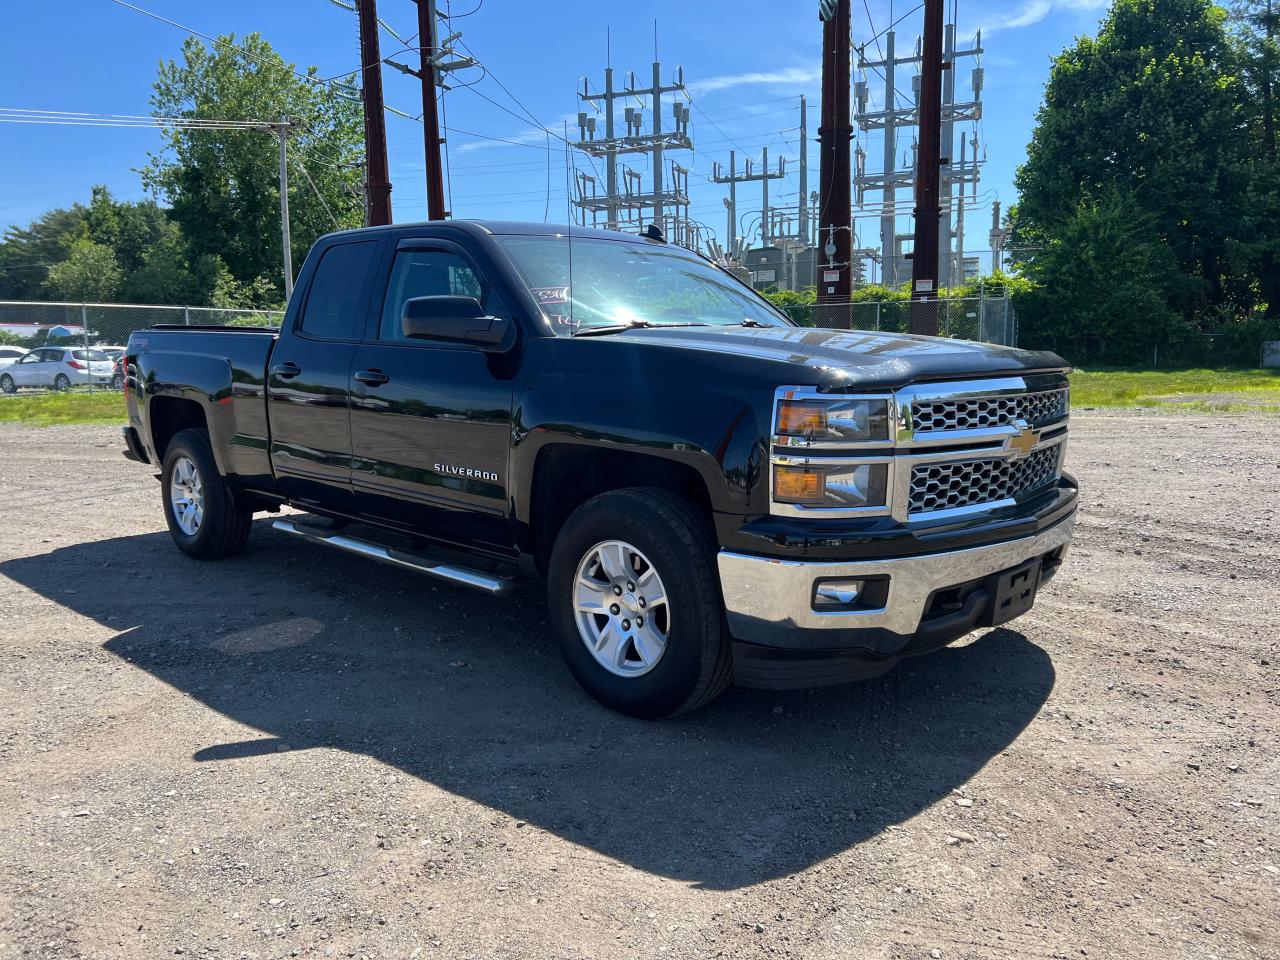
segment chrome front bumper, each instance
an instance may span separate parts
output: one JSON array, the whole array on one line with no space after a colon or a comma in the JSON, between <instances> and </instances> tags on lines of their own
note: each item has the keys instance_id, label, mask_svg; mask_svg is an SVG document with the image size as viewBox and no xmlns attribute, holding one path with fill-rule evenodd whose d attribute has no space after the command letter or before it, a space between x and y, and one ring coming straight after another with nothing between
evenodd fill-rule
<instances>
[{"instance_id":1,"label":"chrome front bumper","mask_svg":"<svg viewBox=\"0 0 1280 960\"><path fill-rule=\"evenodd\" d=\"M1038 535L992 545L942 553L891 559L859 561L803 561L779 559L723 551L718 554L718 565L730 632L737 640L772 646L789 645L782 637L794 638L798 631L811 632L804 646L837 646L822 641L829 631L879 630L909 638L919 630L930 596L936 591L998 573L1065 546L1071 540L1075 519L1074 513ZM882 607L818 613L813 607L816 580L829 578L858 579L888 576L888 596Z\"/></svg>"}]
</instances>

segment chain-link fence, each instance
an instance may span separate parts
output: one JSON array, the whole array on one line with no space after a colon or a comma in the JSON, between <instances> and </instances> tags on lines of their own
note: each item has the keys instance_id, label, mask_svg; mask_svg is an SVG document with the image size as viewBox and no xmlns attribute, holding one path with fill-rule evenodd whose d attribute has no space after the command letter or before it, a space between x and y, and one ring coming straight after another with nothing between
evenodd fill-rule
<instances>
[{"instance_id":1,"label":"chain-link fence","mask_svg":"<svg viewBox=\"0 0 1280 960\"><path fill-rule=\"evenodd\" d=\"M7 394L40 389L77 390L123 389L123 373L118 362L132 332L159 324L279 327L283 312L187 306L9 301L0 301L0 392Z\"/></svg>"},{"instance_id":2,"label":"chain-link fence","mask_svg":"<svg viewBox=\"0 0 1280 960\"><path fill-rule=\"evenodd\" d=\"M952 298L926 302L902 300L864 301L850 303L789 305L784 309L793 320L804 326L844 329L871 330L906 333L911 331L913 311L936 312L939 336L980 341L1014 346L1017 341L1017 317L1009 297L997 297Z\"/></svg>"}]
</instances>

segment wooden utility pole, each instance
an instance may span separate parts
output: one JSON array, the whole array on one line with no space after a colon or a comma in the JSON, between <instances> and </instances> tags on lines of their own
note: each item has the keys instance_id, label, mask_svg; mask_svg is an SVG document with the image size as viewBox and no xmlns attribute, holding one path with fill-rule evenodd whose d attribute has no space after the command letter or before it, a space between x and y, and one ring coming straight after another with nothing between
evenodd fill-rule
<instances>
[{"instance_id":1,"label":"wooden utility pole","mask_svg":"<svg viewBox=\"0 0 1280 960\"><path fill-rule=\"evenodd\" d=\"M922 48L920 96L918 109L919 129L912 262L912 282L911 333L938 335L939 224L941 213L939 189L941 157L941 145L944 0L925 0L924 30Z\"/></svg>"},{"instance_id":2,"label":"wooden utility pole","mask_svg":"<svg viewBox=\"0 0 1280 960\"><path fill-rule=\"evenodd\" d=\"M820 17L823 21L822 98L821 104L818 227L818 242L821 256L815 258L815 283L818 304L850 303L851 289L851 183L850 144L853 134L850 111L851 55L851 0L821 0Z\"/></svg>"},{"instance_id":3,"label":"wooden utility pole","mask_svg":"<svg viewBox=\"0 0 1280 960\"><path fill-rule=\"evenodd\" d=\"M375 0L356 0L359 21L366 156L367 223L371 226L387 225L392 222L391 201L390 196L392 187L389 179L377 15Z\"/></svg>"},{"instance_id":4,"label":"wooden utility pole","mask_svg":"<svg viewBox=\"0 0 1280 960\"><path fill-rule=\"evenodd\" d=\"M419 42L421 61L419 75L422 86L422 91L427 211L429 220L443 220L446 216L441 159L441 144L437 105L437 78L436 61L438 46L436 42L438 25L435 0L417 0Z\"/></svg>"}]
</instances>

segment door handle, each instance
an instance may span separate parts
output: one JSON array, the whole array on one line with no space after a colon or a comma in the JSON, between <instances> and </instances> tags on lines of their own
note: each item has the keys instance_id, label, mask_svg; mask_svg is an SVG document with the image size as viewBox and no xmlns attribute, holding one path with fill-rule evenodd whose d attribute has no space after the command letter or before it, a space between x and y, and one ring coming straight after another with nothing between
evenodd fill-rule
<instances>
[{"instance_id":1,"label":"door handle","mask_svg":"<svg viewBox=\"0 0 1280 960\"><path fill-rule=\"evenodd\" d=\"M386 373L379 369L374 368L369 370L360 371L354 374L354 379L369 386L378 386L388 383L390 378Z\"/></svg>"},{"instance_id":2,"label":"door handle","mask_svg":"<svg viewBox=\"0 0 1280 960\"><path fill-rule=\"evenodd\" d=\"M294 362L290 361L276 364L271 367L271 371L272 375L277 376L283 379L291 379L298 376L302 373L302 368Z\"/></svg>"}]
</instances>

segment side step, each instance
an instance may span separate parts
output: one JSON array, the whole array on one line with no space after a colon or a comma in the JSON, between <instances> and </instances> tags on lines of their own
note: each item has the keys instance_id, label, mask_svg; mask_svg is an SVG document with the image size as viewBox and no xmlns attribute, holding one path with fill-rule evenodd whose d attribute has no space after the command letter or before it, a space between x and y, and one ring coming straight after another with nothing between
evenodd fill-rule
<instances>
[{"instance_id":1,"label":"side step","mask_svg":"<svg viewBox=\"0 0 1280 960\"><path fill-rule=\"evenodd\" d=\"M372 542L350 537L338 532L287 519L277 519L272 523L273 529L360 556L378 560L450 583L475 589L496 597L507 597L513 592L514 582L511 578L498 576L417 556Z\"/></svg>"}]
</instances>

